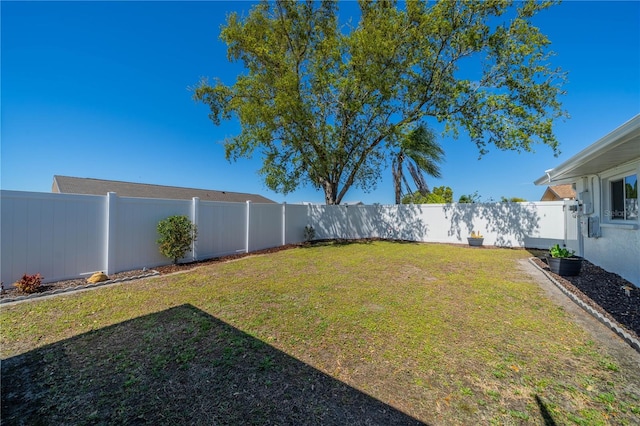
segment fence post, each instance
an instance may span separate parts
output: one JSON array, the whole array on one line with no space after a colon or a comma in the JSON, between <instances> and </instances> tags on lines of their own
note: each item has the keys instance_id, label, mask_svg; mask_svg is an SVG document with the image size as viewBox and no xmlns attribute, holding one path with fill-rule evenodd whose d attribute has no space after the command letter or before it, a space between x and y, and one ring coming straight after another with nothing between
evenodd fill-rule
<instances>
[{"instance_id":1,"label":"fence post","mask_svg":"<svg viewBox=\"0 0 640 426\"><path fill-rule=\"evenodd\" d=\"M117 221L117 209L118 197L115 192L108 192L106 199L105 243L104 252L104 264L105 274L109 275L116 272L116 258L116 243Z\"/></svg>"},{"instance_id":2,"label":"fence post","mask_svg":"<svg viewBox=\"0 0 640 426\"><path fill-rule=\"evenodd\" d=\"M286 245L286 202L283 202L282 205L282 246Z\"/></svg>"},{"instance_id":3,"label":"fence post","mask_svg":"<svg viewBox=\"0 0 640 426\"><path fill-rule=\"evenodd\" d=\"M250 219L251 201L247 199L246 204L246 231L245 248L245 252L248 253L250 252Z\"/></svg>"},{"instance_id":4,"label":"fence post","mask_svg":"<svg viewBox=\"0 0 640 426\"><path fill-rule=\"evenodd\" d=\"M199 202L200 200L197 196L192 198L191 220L197 230L199 218ZM197 237L192 242L192 261L198 261L197 244Z\"/></svg>"}]
</instances>

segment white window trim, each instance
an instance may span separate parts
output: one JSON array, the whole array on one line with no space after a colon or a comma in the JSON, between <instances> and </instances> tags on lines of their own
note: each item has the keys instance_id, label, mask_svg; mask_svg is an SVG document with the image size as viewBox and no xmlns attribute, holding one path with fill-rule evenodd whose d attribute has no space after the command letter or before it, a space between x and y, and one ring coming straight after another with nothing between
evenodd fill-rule
<instances>
[{"instance_id":1,"label":"white window trim","mask_svg":"<svg viewBox=\"0 0 640 426\"><path fill-rule=\"evenodd\" d=\"M631 175L636 175L636 179L640 179L640 167L631 167L623 169L617 168L601 177L602 201L601 210L602 223L610 225L626 225L625 228L629 225L633 225L633 229L637 229L640 217L633 219L613 219L611 216L611 182L614 181L620 180Z\"/></svg>"}]
</instances>

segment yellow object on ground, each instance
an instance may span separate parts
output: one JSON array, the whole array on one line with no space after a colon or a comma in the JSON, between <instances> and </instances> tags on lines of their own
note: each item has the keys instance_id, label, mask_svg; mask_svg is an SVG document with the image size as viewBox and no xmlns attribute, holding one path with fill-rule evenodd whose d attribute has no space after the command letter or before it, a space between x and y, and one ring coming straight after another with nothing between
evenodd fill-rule
<instances>
[{"instance_id":1,"label":"yellow object on ground","mask_svg":"<svg viewBox=\"0 0 640 426\"><path fill-rule=\"evenodd\" d=\"M97 272L87 279L87 282L92 283L96 283L109 280L108 276L102 272Z\"/></svg>"}]
</instances>

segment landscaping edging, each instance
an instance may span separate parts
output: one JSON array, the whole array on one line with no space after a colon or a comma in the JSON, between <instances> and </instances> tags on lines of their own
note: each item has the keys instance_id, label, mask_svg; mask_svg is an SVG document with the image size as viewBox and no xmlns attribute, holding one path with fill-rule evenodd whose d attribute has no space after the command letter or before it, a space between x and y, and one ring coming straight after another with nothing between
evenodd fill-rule
<instances>
[{"instance_id":1,"label":"landscaping edging","mask_svg":"<svg viewBox=\"0 0 640 426\"><path fill-rule=\"evenodd\" d=\"M529 262L540 271L560 290L574 302L583 309L604 325L610 329L620 337L640 354L640 341L629 334L618 325L607 318L580 299L562 285L549 273L534 262L534 257L529 258Z\"/></svg>"},{"instance_id":2,"label":"landscaping edging","mask_svg":"<svg viewBox=\"0 0 640 426\"><path fill-rule=\"evenodd\" d=\"M9 298L9 297L0 300L0 305L3 304L27 300L36 299L42 297L78 291L80 290L91 289L111 284L114 284L128 281L160 275L160 272L153 270L149 270L148 273L134 276L126 277L94 283L90 283L83 285L47 291L43 292Z\"/></svg>"}]
</instances>

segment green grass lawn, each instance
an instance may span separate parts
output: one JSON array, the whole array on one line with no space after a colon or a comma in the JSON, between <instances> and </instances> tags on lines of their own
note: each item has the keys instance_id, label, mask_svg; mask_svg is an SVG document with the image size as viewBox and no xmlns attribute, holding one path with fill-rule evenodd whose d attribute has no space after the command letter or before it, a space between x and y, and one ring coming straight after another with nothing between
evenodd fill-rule
<instances>
[{"instance_id":1,"label":"green grass lawn","mask_svg":"<svg viewBox=\"0 0 640 426\"><path fill-rule=\"evenodd\" d=\"M568 314L544 297L543 290L519 269L517 261L531 255L524 250L480 249L449 245L377 242L317 245L203 267L193 271L3 307L0 312L2 371L2 423L83 424L161 423L220 424L408 424L418 421L430 424L637 424L640 414L640 372L626 369L569 319Z\"/></svg>"}]
</instances>

